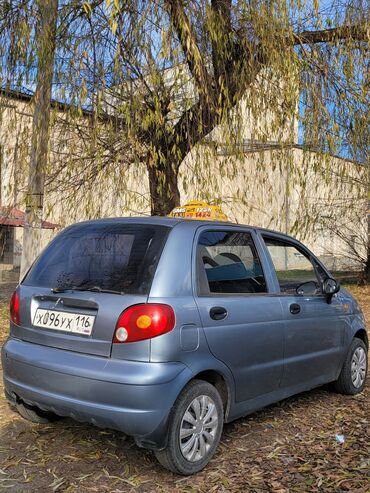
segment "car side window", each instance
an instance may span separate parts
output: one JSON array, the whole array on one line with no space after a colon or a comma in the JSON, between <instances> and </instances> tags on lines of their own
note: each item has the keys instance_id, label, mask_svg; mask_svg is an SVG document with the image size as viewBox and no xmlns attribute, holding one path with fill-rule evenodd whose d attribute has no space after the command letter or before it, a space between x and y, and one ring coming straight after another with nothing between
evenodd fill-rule
<instances>
[{"instance_id":1,"label":"car side window","mask_svg":"<svg viewBox=\"0 0 370 493\"><path fill-rule=\"evenodd\" d=\"M198 267L201 271L202 277L206 286L205 291L212 293L232 293L236 294L251 293L263 293L267 292L266 283L261 264L250 233L237 231L206 231L201 234L198 242L197 249Z\"/></svg>"},{"instance_id":2,"label":"car side window","mask_svg":"<svg viewBox=\"0 0 370 493\"><path fill-rule=\"evenodd\" d=\"M289 294L316 295L321 294L321 288L322 282L326 276L324 271L321 266L309 258L306 253L302 251L293 244L273 238L264 237L265 244L270 254L273 263L280 287L281 292Z\"/></svg>"}]
</instances>

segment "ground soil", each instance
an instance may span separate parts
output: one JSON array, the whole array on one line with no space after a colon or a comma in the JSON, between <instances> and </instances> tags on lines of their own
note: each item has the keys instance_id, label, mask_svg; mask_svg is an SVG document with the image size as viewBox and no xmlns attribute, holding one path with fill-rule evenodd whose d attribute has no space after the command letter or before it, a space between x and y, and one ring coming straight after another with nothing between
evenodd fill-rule
<instances>
[{"instance_id":1,"label":"ground soil","mask_svg":"<svg viewBox=\"0 0 370 493\"><path fill-rule=\"evenodd\" d=\"M370 492L370 384L363 394L353 397L338 395L328 388L320 388L286 400L226 426L218 452L205 470L194 477L179 477L161 468L151 452L138 449L132 439L114 431L100 429L66 419L51 425L35 425L26 421L9 409L0 387L0 489L8 489L18 493L75 492L216 492L308 492L324 491L360 493ZM0 346L7 336L8 299L14 286L2 284L0 288ZM370 324L370 287L351 288L358 298ZM336 435L344 435L344 443L338 443Z\"/></svg>"}]
</instances>

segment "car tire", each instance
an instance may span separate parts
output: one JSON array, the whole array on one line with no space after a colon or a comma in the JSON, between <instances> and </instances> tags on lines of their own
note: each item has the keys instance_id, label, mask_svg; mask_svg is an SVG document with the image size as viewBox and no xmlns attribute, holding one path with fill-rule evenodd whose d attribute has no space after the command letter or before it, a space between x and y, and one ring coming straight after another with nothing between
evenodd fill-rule
<instances>
[{"instance_id":1,"label":"car tire","mask_svg":"<svg viewBox=\"0 0 370 493\"><path fill-rule=\"evenodd\" d=\"M338 380L334 383L334 387L337 392L347 395L355 395L361 392L365 386L368 367L368 348L362 340L358 338L354 338L352 342L341 371Z\"/></svg>"},{"instance_id":2,"label":"car tire","mask_svg":"<svg viewBox=\"0 0 370 493\"><path fill-rule=\"evenodd\" d=\"M175 473L183 475L192 475L202 470L208 463L216 451L222 433L224 417L223 404L220 395L215 387L207 382L199 380L193 380L186 386L177 399L169 417L168 439L166 448L154 453L162 466Z\"/></svg>"},{"instance_id":3,"label":"car tire","mask_svg":"<svg viewBox=\"0 0 370 493\"><path fill-rule=\"evenodd\" d=\"M61 417L51 412L44 411L36 407L28 405L22 402L18 402L16 405L16 409L19 414L25 419L33 423L46 424L62 419Z\"/></svg>"}]
</instances>

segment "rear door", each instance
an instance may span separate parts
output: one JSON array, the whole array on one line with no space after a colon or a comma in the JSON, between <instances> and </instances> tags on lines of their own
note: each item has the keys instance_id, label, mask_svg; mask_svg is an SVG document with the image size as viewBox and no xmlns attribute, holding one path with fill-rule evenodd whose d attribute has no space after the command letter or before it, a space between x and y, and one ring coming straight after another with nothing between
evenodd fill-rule
<instances>
[{"instance_id":1,"label":"rear door","mask_svg":"<svg viewBox=\"0 0 370 493\"><path fill-rule=\"evenodd\" d=\"M264 256L264 251L255 243L256 237L254 231L242 228L226 226L209 228L203 227L199 229L196 237L197 289L195 296L208 344L212 353L229 367L234 376L236 392L236 401L241 402L275 391L279 386L283 371L283 335L284 327L282 310L279 298L270 293L269 273L264 271L260 255Z\"/></svg>"},{"instance_id":2,"label":"rear door","mask_svg":"<svg viewBox=\"0 0 370 493\"><path fill-rule=\"evenodd\" d=\"M148 224L140 224L109 221L98 221L72 226L60 234L47 248L36 262L19 287L21 311L21 326L12 324L11 331L12 335L23 340L53 347L103 356L111 356L112 338L118 318L122 311L129 306L146 302L153 277L169 228L163 226ZM129 346L130 354L125 355L131 359L149 359L149 341L140 341ZM120 352L127 352L127 348L119 348Z\"/></svg>"},{"instance_id":3,"label":"rear door","mask_svg":"<svg viewBox=\"0 0 370 493\"><path fill-rule=\"evenodd\" d=\"M334 379L336 375L343 353L343 343L345 323L343 304L338 295L333 296L332 304L328 304L321 290L322 281L329 276L312 254L298 243L272 234L265 234L263 238L275 269L286 326L285 331L285 366L282 387L289 388L308 388Z\"/></svg>"}]
</instances>

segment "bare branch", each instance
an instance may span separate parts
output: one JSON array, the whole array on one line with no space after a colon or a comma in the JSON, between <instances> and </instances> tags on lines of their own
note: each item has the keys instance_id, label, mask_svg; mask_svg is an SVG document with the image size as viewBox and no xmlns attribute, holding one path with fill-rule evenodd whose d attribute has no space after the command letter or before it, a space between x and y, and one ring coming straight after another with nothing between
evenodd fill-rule
<instances>
[{"instance_id":1,"label":"bare branch","mask_svg":"<svg viewBox=\"0 0 370 493\"><path fill-rule=\"evenodd\" d=\"M369 41L370 33L370 29L368 24L364 23L364 24L337 26L339 27L317 31L305 31L293 33L293 45L304 44L331 43L341 40L348 39L359 41Z\"/></svg>"}]
</instances>

